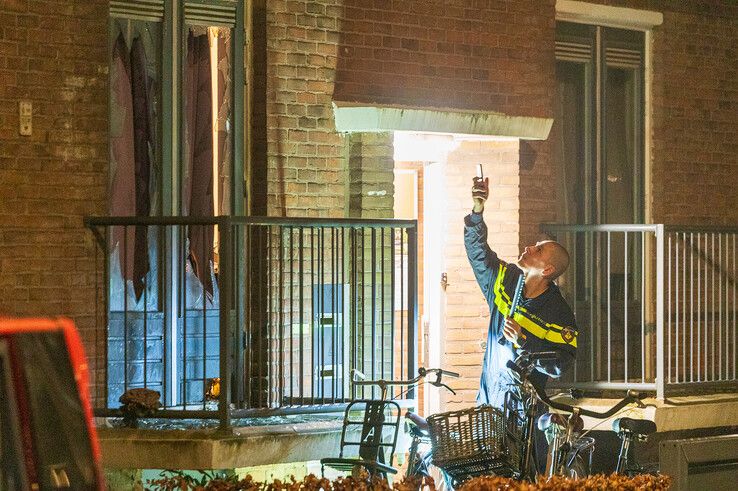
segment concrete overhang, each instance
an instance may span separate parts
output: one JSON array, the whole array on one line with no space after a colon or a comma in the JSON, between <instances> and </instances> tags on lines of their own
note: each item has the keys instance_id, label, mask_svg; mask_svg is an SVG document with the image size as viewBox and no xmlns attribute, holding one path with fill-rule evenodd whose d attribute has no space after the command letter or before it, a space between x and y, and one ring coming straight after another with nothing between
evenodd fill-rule
<instances>
[{"instance_id":1,"label":"concrete overhang","mask_svg":"<svg viewBox=\"0 0 738 491\"><path fill-rule=\"evenodd\" d=\"M334 101L333 105L336 128L338 132L372 132L409 131L425 133L436 133L507 137L534 140L547 140L553 122L552 118L512 116L497 112L433 108L419 108L390 105L379 105Z\"/></svg>"},{"instance_id":2,"label":"concrete overhang","mask_svg":"<svg viewBox=\"0 0 738 491\"><path fill-rule=\"evenodd\" d=\"M602 26L646 31L663 24L663 16L661 12L621 7L608 6L574 0L556 0L556 19L560 21L598 25Z\"/></svg>"}]
</instances>

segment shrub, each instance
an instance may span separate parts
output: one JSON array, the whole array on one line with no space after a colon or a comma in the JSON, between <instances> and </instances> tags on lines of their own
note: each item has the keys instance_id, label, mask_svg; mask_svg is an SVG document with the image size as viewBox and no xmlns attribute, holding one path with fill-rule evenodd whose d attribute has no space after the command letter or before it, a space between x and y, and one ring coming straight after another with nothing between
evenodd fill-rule
<instances>
[{"instance_id":1,"label":"shrub","mask_svg":"<svg viewBox=\"0 0 738 491\"><path fill-rule=\"evenodd\" d=\"M240 480L236 476L223 477L205 472L200 479L175 471L167 471L170 475L148 482L157 491L343 491L415 491L421 488L428 491L436 491L433 479L417 480L403 480L390 486L386 480L375 477L343 477L332 481L311 474L298 482L293 476L289 481L274 480L271 484L254 481L250 475ZM667 490L670 485L670 477L664 476L640 475L630 478L623 475L613 474L608 476L600 474L577 480L556 476L549 480L541 478L535 483L522 482L507 478L495 476L476 477L459 486L458 491L572 491L576 490L591 491L634 491L638 490L653 491Z\"/></svg>"}]
</instances>

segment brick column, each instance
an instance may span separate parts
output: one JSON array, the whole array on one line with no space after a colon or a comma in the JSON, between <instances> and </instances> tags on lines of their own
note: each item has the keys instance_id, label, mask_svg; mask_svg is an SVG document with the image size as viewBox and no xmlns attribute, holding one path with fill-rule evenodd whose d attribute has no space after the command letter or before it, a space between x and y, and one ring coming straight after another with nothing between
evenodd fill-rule
<instances>
[{"instance_id":1,"label":"brick column","mask_svg":"<svg viewBox=\"0 0 738 491\"><path fill-rule=\"evenodd\" d=\"M347 137L348 153L348 216L354 218L392 218L394 203L394 182L393 133L355 133Z\"/></svg>"}]
</instances>

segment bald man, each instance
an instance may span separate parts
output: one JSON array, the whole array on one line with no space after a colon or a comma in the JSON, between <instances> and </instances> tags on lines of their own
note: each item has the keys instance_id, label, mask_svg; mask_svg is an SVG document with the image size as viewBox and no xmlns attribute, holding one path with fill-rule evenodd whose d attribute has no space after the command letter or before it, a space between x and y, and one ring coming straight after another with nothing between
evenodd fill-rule
<instances>
[{"instance_id":1,"label":"bald man","mask_svg":"<svg viewBox=\"0 0 738 491\"><path fill-rule=\"evenodd\" d=\"M532 376L544 384L548 377L559 377L572 363L575 357L577 342L577 329L573 313L554 282L568 268L569 256L565 248L555 241L542 241L526 247L515 263L504 263L487 244L487 228L482 216L485 203L489 195L489 179L474 178L472 190L473 204L472 213L466 216L464 239L467 255L477 280L490 308L490 321L479 391L477 397L477 404L489 404L499 408L503 407L505 394L514 384L514 379L506 366L507 360L513 360L523 350L530 352L555 351L559 353L559 360L538 365ZM509 312L518 279L524 273L525 279L522 294L515 312Z\"/></svg>"}]
</instances>

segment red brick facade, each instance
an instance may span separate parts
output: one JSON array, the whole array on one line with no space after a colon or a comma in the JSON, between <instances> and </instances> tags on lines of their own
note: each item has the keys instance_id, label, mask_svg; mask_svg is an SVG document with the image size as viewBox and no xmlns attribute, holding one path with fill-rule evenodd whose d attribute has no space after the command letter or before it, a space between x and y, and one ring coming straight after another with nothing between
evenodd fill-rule
<instances>
[{"instance_id":1,"label":"red brick facade","mask_svg":"<svg viewBox=\"0 0 738 491\"><path fill-rule=\"evenodd\" d=\"M337 100L439 107L492 110L514 115L550 117L552 110L548 88L553 82L553 40L550 35L553 28L554 0L471 2L464 0L432 1L425 0L391 1L376 1L350 0L344 2L345 8L340 37L338 71L335 94Z\"/></svg>"},{"instance_id":2,"label":"red brick facade","mask_svg":"<svg viewBox=\"0 0 738 491\"><path fill-rule=\"evenodd\" d=\"M96 310L93 238L83 226L83 216L104 214L106 209L107 163L107 2L99 0L48 1L4 0L0 6L0 315L48 316L65 315L74 318L87 341L91 342ZM19 104L21 100L33 102L32 136L19 136Z\"/></svg>"},{"instance_id":3,"label":"red brick facade","mask_svg":"<svg viewBox=\"0 0 738 491\"><path fill-rule=\"evenodd\" d=\"M696 224L735 225L738 219L738 86L738 6L730 1L731 6L704 8L710 15L687 12L664 12L664 24L653 34L652 172L653 192L650 197L655 222Z\"/></svg>"},{"instance_id":4,"label":"red brick facade","mask_svg":"<svg viewBox=\"0 0 738 491\"><path fill-rule=\"evenodd\" d=\"M253 183L254 213L293 216L385 216L392 202L390 137L346 137L335 132L331 104L332 100L500 111L510 115L552 117L555 91L554 68L555 0L319 0L268 0L254 18L265 23L255 30ZM93 243L81 220L86 215L105 214L107 177L107 3L101 0L5 0L0 7L0 315L69 315L87 332L96 313ZM664 12L664 22L652 33L651 167L653 222L735 224L738 217L738 9L732 0L683 2L661 0L603 1L595 2ZM538 223L556 221L550 143L537 144L535 165L520 169L519 240L522 244L537 236ZM33 102L33 136L18 136L18 101ZM469 340L457 339L449 356L468 354ZM354 152L358 143L386 152L358 157ZM365 190L387 190L367 205ZM371 162L379 168L371 173L362 163Z\"/></svg>"}]
</instances>

